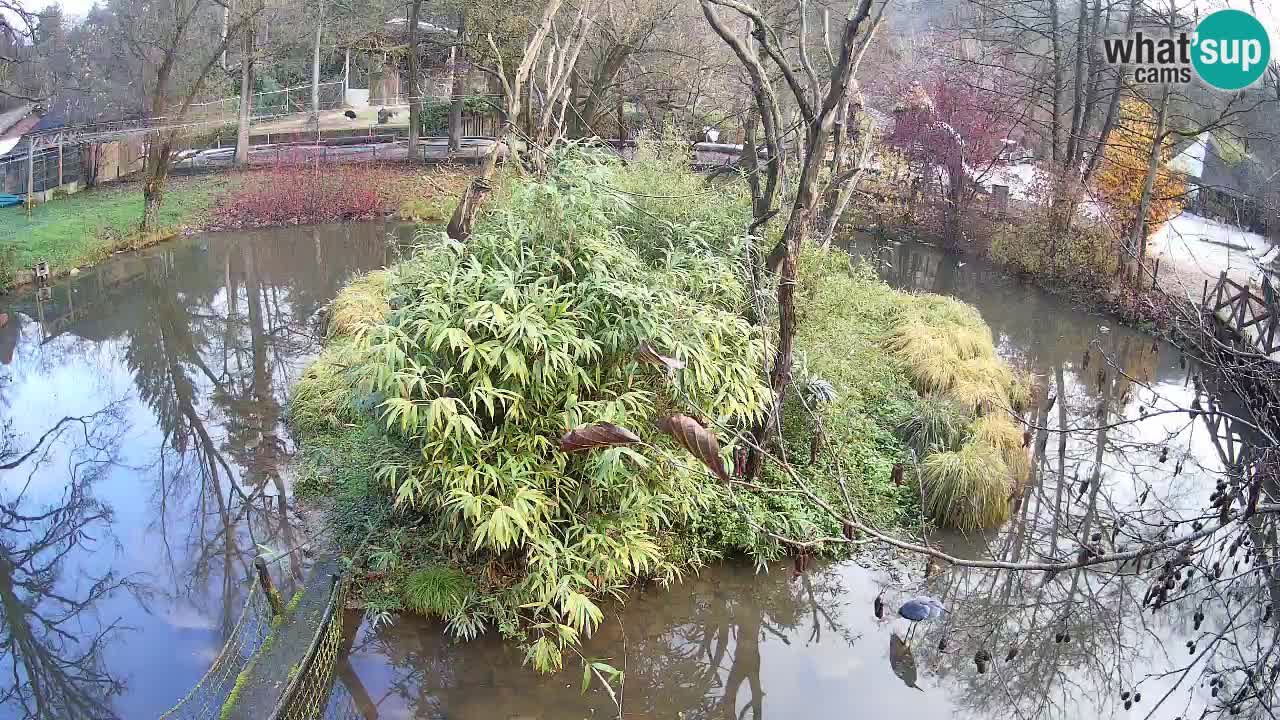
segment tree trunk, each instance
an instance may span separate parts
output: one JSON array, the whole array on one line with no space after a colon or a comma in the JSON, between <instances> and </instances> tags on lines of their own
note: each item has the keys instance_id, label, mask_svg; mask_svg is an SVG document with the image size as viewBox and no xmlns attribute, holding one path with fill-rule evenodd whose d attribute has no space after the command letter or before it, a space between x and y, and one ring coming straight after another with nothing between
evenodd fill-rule
<instances>
[{"instance_id":1,"label":"tree trunk","mask_svg":"<svg viewBox=\"0 0 1280 720\"><path fill-rule=\"evenodd\" d=\"M944 226L943 231L944 245L948 248L956 248L961 244L962 236L962 222L966 177L963 167L958 163L953 163L953 166L948 168L948 183L947 196L944 201Z\"/></svg>"},{"instance_id":2,"label":"tree trunk","mask_svg":"<svg viewBox=\"0 0 1280 720\"><path fill-rule=\"evenodd\" d=\"M1088 15L1087 0L1079 0L1076 33L1076 46L1073 75L1073 101L1069 134L1066 141L1065 165L1070 177L1079 175L1078 157L1083 125L1085 80L1086 30Z\"/></svg>"},{"instance_id":3,"label":"tree trunk","mask_svg":"<svg viewBox=\"0 0 1280 720\"><path fill-rule=\"evenodd\" d=\"M409 22L408 75L407 91L409 107L409 124L407 144L407 153L410 160L415 162L418 158L418 145L420 126L420 116L421 102L419 98L418 77L419 73L418 52L418 26L422 0L412 0Z\"/></svg>"},{"instance_id":4,"label":"tree trunk","mask_svg":"<svg viewBox=\"0 0 1280 720\"><path fill-rule=\"evenodd\" d=\"M250 125L253 100L254 40L254 33L252 27L245 27L243 41L243 54L241 60L240 100L238 113L237 140L234 162L237 167L245 167L248 163L250 143Z\"/></svg>"},{"instance_id":5,"label":"tree trunk","mask_svg":"<svg viewBox=\"0 0 1280 720\"><path fill-rule=\"evenodd\" d=\"M144 209L139 231L143 234L155 233L159 228L159 212L162 205L169 166L169 158L171 153L172 137L167 134L148 145L145 167L144 194Z\"/></svg>"},{"instance_id":6,"label":"tree trunk","mask_svg":"<svg viewBox=\"0 0 1280 720\"><path fill-rule=\"evenodd\" d=\"M838 212L842 213L848 196L849 182L835 182L845 171L849 163L848 153L845 146L850 132L847 125L851 118L857 123L857 112L850 113L851 100L847 97L838 110L833 132L834 142L830 167L832 182L828 187L822 202L822 237L820 245L824 248L828 248L835 233L835 227L839 220ZM853 146L857 146L860 134L854 131ZM857 93L855 80L855 89L852 94Z\"/></svg>"},{"instance_id":7,"label":"tree trunk","mask_svg":"<svg viewBox=\"0 0 1280 720\"><path fill-rule=\"evenodd\" d=\"M618 75L632 51L632 45L616 45L611 47L608 53L592 74L589 83L586 97L582 104L579 121L583 126L583 135L597 134L595 126L598 116L607 112L604 100L609 87L613 85ZM576 102L577 96L576 91L573 100ZM575 78L579 77L576 73Z\"/></svg>"},{"instance_id":8,"label":"tree trunk","mask_svg":"<svg viewBox=\"0 0 1280 720\"><path fill-rule=\"evenodd\" d=\"M311 111L312 119L316 126L317 138L319 138L319 95L321 44L324 15L324 0L318 0L318 13L316 25L313 51L312 66Z\"/></svg>"},{"instance_id":9,"label":"tree trunk","mask_svg":"<svg viewBox=\"0 0 1280 720\"><path fill-rule=\"evenodd\" d=\"M485 160L480 175L474 179L462 195L446 229L447 235L454 240L464 242L469 238L481 205L493 187L491 181L496 172L496 164L502 143L496 143Z\"/></svg>"},{"instance_id":10,"label":"tree trunk","mask_svg":"<svg viewBox=\"0 0 1280 720\"><path fill-rule=\"evenodd\" d=\"M852 58L846 56L833 74L831 94L839 100L828 108L825 103L822 113L811 120L806 133L802 170L796 188L795 200L778 246L781 250L777 295L779 319L778 324L778 342L769 378L773 396L770 411L765 422L754 430L755 446L766 448L781 423L783 404L792 379L794 342L797 326L794 297L798 281L797 262L801 247L812 227L820 197L818 181L826 161L826 153L837 113L845 95L852 67ZM763 464L763 453L754 449L747 458L746 477L757 477Z\"/></svg>"},{"instance_id":11,"label":"tree trunk","mask_svg":"<svg viewBox=\"0 0 1280 720\"><path fill-rule=\"evenodd\" d=\"M451 91L451 104L448 122L448 146L450 155L460 151L463 132L462 124L465 99L465 90L466 76L455 69Z\"/></svg>"},{"instance_id":12,"label":"tree trunk","mask_svg":"<svg viewBox=\"0 0 1280 720\"><path fill-rule=\"evenodd\" d=\"M1063 76L1058 5L1057 0L1049 0L1050 30L1052 61L1052 88L1050 128L1050 142L1051 160L1061 173L1061 168L1059 164L1061 159L1060 143L1061 133L1061 99L1063 80Z\"/></svg>"},{"instance_id":13,"label":"tree trunk","mask_svg":"<svg viewBox=\"0 0 1280 720\"><path fill-rule=\"evenodd\" d=\"M449 139L449 151L451 155L460 151L462 135L462 121L467 83L470 77L470 66L466 61L465 46L462 39L465 32L466 16L464 12L459 16L457 42L453 49L453 71L448 133ZM459 71L465 66L465 71Z\"/></svg>"},{"instance_id":14,"label":"tree trunk","mask_svg":"<svg viewBox=\"0 0 1280 720\"><path fill-rule=\"evenodd\" d=\"M1087 18L1087 0L1079 0L1076 34L1076 44L1073 77L1072 109L1062 162L1057 171L1050 215L1050 228L1051 244L1049 252L1050 260L1056 268L1057 240L1068 232L1075 209L1075 201L1080 173L1080 159L1086 108L1084 99L1086 42L1085 33ZM1056 152L1058 116L1057 106L1061 83L1061 63L1059 59L1059 46L1055 37L1054 47L1055 59L1055 112L1054 127ZM1052 9L1055 27L1057 27L1057 10L1055 2Z\"/></svg>"},{"instance_id":15,"label":"tree trunk","mask_svg":"<svg viewBox=\"0 0 1280 720\"><path fill-rule=\"evenodd\" d=\"M1144 263L1147 237L1145 220L1150 205L1156 179L1160 170L1163 140L1165 135L1165 127L1170 99L1170 86L1164 85L1160 100L1157 106L1156 125L1148 157L1148 162L1141 195L1129 233L1128 250L1131 255L1129 259L1132 277L1136 286L1141 283L1141 271Z\"/></svg>"}]
</instances>

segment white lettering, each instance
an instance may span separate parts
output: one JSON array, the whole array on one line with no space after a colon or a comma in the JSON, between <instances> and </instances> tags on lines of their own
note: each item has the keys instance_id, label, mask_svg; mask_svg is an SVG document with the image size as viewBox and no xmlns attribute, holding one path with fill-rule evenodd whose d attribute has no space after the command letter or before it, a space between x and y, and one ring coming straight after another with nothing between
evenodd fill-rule
<instances>
[{"instance_id":1,"label":"white lettering","mask_svg":"<svg viewBox=\"0 0 1280 720\"><path fill-rule=\"evenodd\" d=\"M1242 71L1247 72L1251 65L1256 65L1261 61L1262 55L1261 43L1258 40L1252 39L1244 41L1244 47L1242 55Z\"/></svg>"},{"instance_id":2,"label":"white lettering","mask_svg":"<svg viewBox=\"0 0 1280 720\"><path fill-rule=\"evenodd\" d=\"M1220 56L1221 62L1225 65L1237 64L1239 59L1240 49L1238 40L1229 40L1221 42L1220 51Z\"/></svg>"},{"instance_id":3,"label":"white lettering","mask_svg":"<svg viewBox=\"0 0 1280 720\"><path fill-rule=\"evenodd\" d=\"M1215 64L1219 62L1217 40L1210 38L1201 38L1198 44L1201 54L1202 61L1208 64Z\"/></svg>"}]
</instances>

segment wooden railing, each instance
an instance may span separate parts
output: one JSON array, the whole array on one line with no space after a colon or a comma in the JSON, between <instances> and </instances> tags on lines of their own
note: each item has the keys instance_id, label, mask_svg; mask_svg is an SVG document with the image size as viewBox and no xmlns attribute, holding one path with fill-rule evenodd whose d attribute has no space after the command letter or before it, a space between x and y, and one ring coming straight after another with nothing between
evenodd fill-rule
<instances>
[{"instance_id":1,"label":"wooden railing","mask_svg":"<svg viewBox=\"0 0 1280 720\"><path fill-rule=\"evenodd\" d=\"M1230 331L1241 339L1247 341L1263 354L1270 355L1280 348L1280 315L1277 311L1276 298L1264 298L1254 293L1251 287L1232 281L1224 272L1220 277L1211 295L1207 299L1205 309Z\"/></svg>"}]
</instances>

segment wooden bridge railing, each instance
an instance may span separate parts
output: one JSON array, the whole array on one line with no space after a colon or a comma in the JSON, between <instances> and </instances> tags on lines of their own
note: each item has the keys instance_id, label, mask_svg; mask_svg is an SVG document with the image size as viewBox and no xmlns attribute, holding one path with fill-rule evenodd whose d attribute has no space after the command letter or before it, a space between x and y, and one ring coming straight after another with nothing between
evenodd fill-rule
<instances>
[{"instance_id":1,"label":"wooden bridge railing","mask_svg":"<svg viewBox=\"0 0 1280 720\"><path fill-rule=\"evenodd\" d=\"M1254 293L1251 287L1233 281L1223 272L1212 293L1206 300L1206 310L1230 331L1265 355L1270 355L1280 348L1280 315L1275 297L1263 297Z\"/></svg>"}]
</instances>

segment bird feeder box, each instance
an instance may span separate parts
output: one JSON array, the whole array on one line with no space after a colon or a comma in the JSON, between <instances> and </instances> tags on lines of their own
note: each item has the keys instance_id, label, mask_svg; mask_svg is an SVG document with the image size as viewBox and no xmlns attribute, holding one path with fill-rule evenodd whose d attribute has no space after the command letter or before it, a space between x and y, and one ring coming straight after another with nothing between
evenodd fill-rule
<instances>
[{"instance_id":1,"label":"bird feeder box","mask_svg":"<svg viewBox=\"0 0 1280 720\"><path fill-rule=\"evenodd\" d=\"M37 289L37 300L44 302L52 302L52 288L46 285L47 286L42 286Z\"/></svg>"},{"instance_id":2,"label":"bird feeder box","mask_svg":"<svg viewBox=\"0 0 1280 720\"><path fill-rule=\"evenodd\" d=\"M50 271L48 261L41 261L33 267L36 278L42 281L47 281L50 275Z\"/></svg>"}]
</instances>

